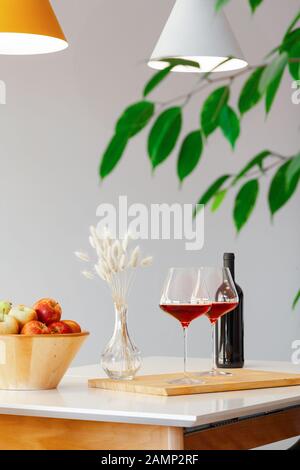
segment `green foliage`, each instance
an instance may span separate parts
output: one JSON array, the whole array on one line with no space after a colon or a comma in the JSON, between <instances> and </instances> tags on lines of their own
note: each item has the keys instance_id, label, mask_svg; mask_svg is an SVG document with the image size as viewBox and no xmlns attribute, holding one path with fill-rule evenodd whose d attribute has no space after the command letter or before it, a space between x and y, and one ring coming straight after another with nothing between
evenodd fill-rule
<instances>
[{"instance_id":1,"label":"green foliage","mask_svg":"<svg viewBox=\"0 0 300 470\"><path fill-rule=\"evenodd\" d=\"M281 165L275 174L271 182L268 198L269 202L269 205L272 216L280 209L285 205L292 196L296 190L298 185L300 174L299 172L294 175L289 185L287 183L287 176L288 172L293 160L289 160L282 165Z\"/></svg>"},{"instance_id":2,"label":"green foliage","mask_svg":"<svg viewBox=\"0 0 300 470\"><path fill-rule=\"evenodd\" d=\"M299 178L300 174L300 153L294 157L288 166L286 174L286 185L287 189L291 188L293 186L294 182L295 179Z\"/></svg>"},{"instance_id":3,"label":"green foliage","mask_svg":"<svg viewBox=\"0 0 300 470\"><path fill-rule=\"evenodd\" d=\"M252 73L246 82L241 92L239 100L239 109L241 114L245 114L247 112L255 106L256 106L262 97L262 95L259 90L259 86L262 75L267 67L259 67Z\"/></svg>"},{"instance_id":4,"label":"green foliage","mask_svg":"<svg viewBox=\"0 0 300 470\"><path fill-rule=\"evenodd\" d=\"M213 197L215 197L217 193L221 190L226 181L232 176L230 175L223 175L216 180L200 198L197 204L200 205L205 205L209 203Z\"/></svg>"},{"instance_id":5,"label":"green foliage","mask_svg":"<svg viewBox=\"0 0 300 470\"><path fill-rule=\"evenodd\" d=\"M162 81L162 80L166 78L171 71L174 65L170 65L168 66L162 70L161 70L154 75L146 85L143 92L143 96L145 97L153 91Z\"/></svg>"},{"instance_id":6,"label":"green foliage","mask_svg":"<svg viewBox=\"0 0 300 470\"><path fill-rule=\"evenodd\" d=\"M219 126L220 120L220 116L223 108L227 103L229 99L230 93L230 88L227 86L216 89L205 101L202 109L200 118L201 122L201 126L206 137L207 137L216 130Z\"/></svg>"},{"instance_id":7,"label":"green foliage","mask_svg":"<svg viewBox=\"0 0 300 470\"><path fill-rule=\"evenodd\" d=\"M167 77L174 67L181 65L190 67L194 67L195 69L199 69L200 67L199 63L194 61L185 59L177 58L169 58L162 61L169 64L164 68L153 75L144 88L143 95L145 98L149 94Z\"/></svg>"},{"instance_id":8,"label":"green foliage","mask_svg":"<svg viewBox=\"0 0 300 470\"><path fill-rule=\"evenodd\" d=\"M124 112L117 122L115 131L118 133L123 133L128 135L128 137L133 137L143 129L145 128L153 116L155 111L155 108L153 103L146 101L141 101L128 107Z\"/></svg>"},{"instance_id":9,"label":"green foliage","mask_svg":"<svg viewBox=\"0 0 300 470\"><path fill-rule=\"evenodd\" d=\"M266 112L268 113L270 111L276 95L284 73L286 67L288 63L288 54L285 52L283 52L273 60L265 69L262 74L259 84L259 92L262 96L266 93Z\"/></svg>"},{"instance_id":10,"label":"green foliage","mask_svg":"<svg viewBox=\"0 0 300 470\"><path fill-rule=\"evenodd\" d=\"M239 118L233 109L230 106L226 105L222 109L220 115L220 119L219 124L222 131L224 135L227 139L231 145L234 150L237 139L240 134L240 123Z\"/></svg>"},{"instance_id":11,"label":"green foliage","mask_svg":"<svg viewBox=\"0 0 300 470\"><path fill-rule=\"evenodd\" d=\"M300 40L298 43L294 44L294 46L290 49L289 54L289 59L291 62L289 64L289 70L292 77L296 80L300 80L300 63L294 62L292 62L293 59L299 59L300 57Z\"/></svg>"},{"instance_id":12,"label":"green foliage","mask_svg":"<svg viewBox=\"0 0 300 470\"><path fill-rule=\"evenodd\" d=\"M256 8L262 4L263 0L248 0L249 2L249 4L253 13L255 12ZM230 0L215 0L216 2L216 6L215 4L216 11L218 11L222 9Z\"/></svg>"},{"instance_id":13,"label":"green foliage","mask_svg":"<svg viewBox=\"0 0 300 470\"><path fill-rule=\"evenodd\" d=\"M283 53L276 57L265 69L260 80L259 87L259 91L261 95L264 95L272 84L281 74L287 64L288 56L286 52Z\"/></svg>"},{"instance_id":14,"label":"green foliage","mask_svg":"<svg viewBox=\"0 0 300 470\"><path fill-rule=\"evenodd\" d=\"M226 189L220 191L216 194L212 203L211 211L214 212L215 212L219 209L225 198L227 194L228 190Z\"/></svg>"},{"instance_id":15,"label":"green foliage","mask_svg":"<svg viewBox=\"0 0 300 470\"><path fill-rule=\"evenodd\" d=\"M229 103L231 86L235 75L228 75L228 84L214 90L204 101L200 115L200 129L187 134L180 147L177 162L177 174L181 183L195 170L202 156L205 140L203 136L207 138L219 128L234 149L241 132L240 117ZM270 63L255 68L246 81L240 93L238 104L239 111L242 116L256 106L264 97L267 114L269 113L275 100L285 69L288 68L293 79L300 79L300 28L296 27L300 17L300 10L290 24L280 46L274 49L269 55ZM268 150L264 150L249 161L236 176L223 175L210 185L199 200L199 204L211 203L213 213L219 209L229 190L244 178L252 178L242 186L236 197L234 212L235 225L239 231L248 220L254 208L259 190L258 181L259 173L256 169L264 173L274 166L266 167L265 160L273 154ZM128 107L118 120L115 129L115 134L104 152L100 167L100 175L103 179L114 169L125 151L128 141L147 126L155 115L155 106L153 102L142 100ZM153 170L169 157L178 142L182 126L182 115L183 107L177 106L164 110L156 119L150 131L148 139L148 151ZM288 201L296 190L300 175L300 156L297 155L282 164L273 177L268 195L270 209L273 216ZM143 94L144 98L152 92L167 78L174 67L182 65L199 69L199 63L188 59L164 58L165 68L155 73L144 87ZM209 72L202 75L201 79L202 83L213 84L215 76ZM253 13L264 0L248 0ZM230 0L216 0L216 8L221 9ZM194 90L186 94L186 98L192 97ZM226 182L230 183L228 187L224 187Z\"/></svg>"},{"instance_id":16,"label":"green foliage","mask_svg":"<svg viewBox=\"0 0 300 470\"><path fill-rule=\"evenodd\" d=\"M155 111L155 107L153 103L146 101L142 101L134 104L125 109L125 110L117 122L115 129L115 134L109 143L102 157L99 170L99 176L103 179L111 173L121 158L126 148L129 139L139 133L149 122L153 116Z\"/></svg>"},{"instance_id":17,"label":"green foliage","mask_svg":"<svg viewBox=\"0 0 300 470\"><path fill-rule=\"evenodd\" d=\"M300 10L299 10L296 15L293 19L287 30L285 37L286 39L286 37L294 28L300 19Z\"/></svg>"},{"instance_id":18,"label":"green foliage","mask_svg":"<svg viewBox=\"0 0 300 470\"><path fill-rule=\"evenodd\" d=\"M271 109L278 90L284 73L287 61L286 62L286 63L282 62L282 67L278 71L278 72L268 87L266 93L266 99L265 103L266 107L266 111L267 115L269 113Z\"/></svg>"},{"instance_id":19,"label":"green foliage","mask_svg":"<svg viewBox=\"0 0 300 470\"><path fill-rule=\"evenodd\" d=\"M286 52L288 53L300 40L300 28L297 28L297 29L289 31L284 38L284 39L279 49L281 53L282 52Z\"/></svg>"},{"instance_id":20,"label":"green foliage","mask_svg":"<svg viewBox=\"0 0 300 470\"><path fill-rule=\"evenodd\" d=\"M230 0L216 0L216 4L215 8L217 12L218 11L222 9L227 3L229 3Z\"/></svg>"},{"instance_id":21,"label":"green foliage","mask_svg":"<svg viewBox=\"0 0 300 470\"><path fill-rule=\"evenodd\" d=\"M232 185L234 185L241 179L248 174L250 170L251 170L257 166L261 171L263 173L264 169L263 168L263 163L266 158L272 154L269 150L264 150L266 151L261 152L252 159L237 175L234 179Z\"/></svg>"},{"instance_id":22,"label":"green foliage","mask_svg":"<svg viewBox=\"0 0 300 470\"><path fill-rule=\"evenodd\" d=\"M100 177L103 179L110 174L120 160L128 142L128 133L117 133L113 137L103 155L99 170Z\"/></svg>"},{"instance_id":23,"label":"green foliage","mask_svg":"<svg viewBox=\"0 0 300 470\"><path fill-rule=\"evenodd\" d=\"M240 190L236 198L235 203L233 215L235 225L238 232L241 230L248 220L254 209L257 199L259 192L259 184L257 179L252 179L244 184Z\"/></svg>"},{"instance_id":24,"label":"green foliage","mask_svg":"<svg viewBox=\"0 0 300 470\"><path fill-rule=\"evenodd\" d=\"M263 1L264 0L249 0L249 2L251 9L253 13L257 10L255 9L260 6Z\"/></svg>"},{"instance_id":25,"label":"green foliage","mask_svg":"<svg viewBox=\"0 0 300 470\"><path fill-rule=\"evenodd\" d=\"M148 140L148 152L153 169L163 162L172 152L177 142L181 130L182 122L182 111L180 107L174 107L166 110L157 118L151 130Z\"/></svg>"},{"instance_id":26,"label":"green foliage","mask_svg":"<svg viewBox=\"0 0 300 470\"><path fill-rule=\"evenodd\" d=\"M165 62L166 62L174 68L176 66L181 65L194 68L199 69L200 67L199 63L192 60L180 58L175 58L171 57L169 58L165 58L160 61Z\"/></svg>"},{"instance_id":27,"label":"green foliage","mask_svg":"<svg viewBox=\"0 0 300 470\"><path fill-rule=\"evenodd\" d=\"M180 181L182 182L186 177L192 173L198 164L203 150L203 144L201 130L197 130L189 134L188 134L182 144L179 155L177 167L177 173Z\"/></svg>"},{"instance_id":28,"label":"green foliage","mask_svg":"<svg viewBox=\"0 0 300 470\"><path fill-rule=\"evenodd\" d=\"M298 303L300 299L300 288L293 302L293 303L292 307L294 311L295 310Z\"/></svg>"}]
</instances>

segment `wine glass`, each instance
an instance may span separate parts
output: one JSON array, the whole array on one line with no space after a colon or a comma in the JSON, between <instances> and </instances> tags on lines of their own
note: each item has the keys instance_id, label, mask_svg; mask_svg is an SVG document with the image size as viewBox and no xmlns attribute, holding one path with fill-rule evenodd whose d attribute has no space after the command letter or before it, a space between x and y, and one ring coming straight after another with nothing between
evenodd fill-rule
<instances>
[{"instance_id":1,"label":"wine glass","mask_svg":"<svg viewBox=\"0 0 300 470\"><path fill-rule=\"evenodd\" d=\"M160 303L160 308L180 322L183 329L184 341L184 366L183 377L169 382L175 384L190 384L203 383L203 381L189 376L187 372L187 329L192 321L201 316L208 313L211 307L212 303L209 299L208 293L201 270L197 268L171 268L166 278Z\"/></svg>"},{"instance_id":2,"label":"wine glass","mask_svg":"<svg viewBox=\"0 0 300 470\"><path fill-rule=\"evenodd\" d=\"M202 274L204 277L212 305L210 310L205 313L212 325L212 345L213 349L212 358L212 367L210 371L201 373L200 375L220 376L221 375L232 376L231 373L218 370L216 364L216 352L215 329L218 319L232 311L237 307L239 300L237 291L230 272L229 268L217 268L211 267L209 268L202 268Z\"/></svg>"}]
</instances>

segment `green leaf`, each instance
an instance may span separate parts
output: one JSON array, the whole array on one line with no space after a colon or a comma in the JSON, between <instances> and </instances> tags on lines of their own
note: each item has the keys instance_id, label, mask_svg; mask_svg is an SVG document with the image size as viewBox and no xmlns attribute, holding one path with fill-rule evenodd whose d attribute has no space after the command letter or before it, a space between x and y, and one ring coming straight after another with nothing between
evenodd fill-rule
<instances>
[{"instance_id":1,"label":"green leaf","mask_svg":"<svg viewBox=\"0 0 300 470\"><path fill-rule=\"evenodd\" d=\"M259 85L261 78L262 74L263 74L266 67L259 67L254 71L246 82L244 86L240 95L239 102L239 109L241 114L244 114L254 107L258 103L262 97L261 93L259 91Z\"/></svg>"},{"instance_id":2,"label":"green leaf","mask_svg":"<svg viewBox=\"0 0 300 470\"><path fill-rule=\"evenodd\" d=\"M300 40L300 28L298 28L294 30L289 32L285 37L282 44L281 43L280 50L282 52L289 52Z\"/></svg>"},{"instance_id":3,"label":"green leaf","mask_svg":"<svg viewBox=\"0 0 300 470\"><path fill-rule=\"evenodd\" d=\"M300 172L300 153L297 155L291 160L286 173L286 180L287 188L288 188L292 185L294 180Z\"/></svg>"},{"instance_id":4,"label":"green leaf","mask_svg":"<svg viewBox=\"0 0 300 470\"><path fill-rule=\"evenodd\" d=\"M117 164L121 158L126 147L128 142L128 135L123 133L118 133L113 137L103 155L99 170L100 176L103 179L110 174Z\"/></svg>"},{"instance_id":5,"label":"green leaf","mask_svg":"<svg viewBox=\"0 0 300 470\"><path fill-rule=\"evenodd\" d=\"M231 145L234 150L237 139L240 134L240 122L238 117L234 110L230 106L226 105L223 108L220 114L220 126L222 130L224 135L227 139Z\"/></svg>"},{"instance_id":6,"label":"green leaf","mask_svg":"<svg viewBox=\"0 0 300 470\"><path fill-rule=\"evenodd\" d=\"M285 37L287 37L288 34L292 31L294 27L298 22L300 19L300 10L299 10L295 17L292 21L286 33Z\"/></svg>"},{"instance_id":7,"label":"green leaf","mask_svg":"<svg viewBox=\"0 0 300 470\"><path fill-rule=\"evenodd\" d=\"M261 95L264 95L273 82L274 82L282 75L283 71L287 64L288 56L286 52L284 52L274 59L265 69L261 77L259 85L259 91Z\"/></svg>"},{"instance_id":8,"label":"green leaf","mask_svg":"<svg viewBox=\"0 0 300 470\"><path fill-rule=\"evenodd\" d=\"M220 115L223 108L227 103L229 99L230 94L230 90L228 86L226 86L217 89L208 97L204 103L201 114L201 125L204 133L206 137L216 130L219 125Z\"/></svg>"},{"instance_id":9,"label":"green leaf","mask_svg":"<svg viewBox=\"0 0 300 470\"><path fill-rule=\"evenodd\" d=\"M179 65L199 69L200 67L199 63L195 61L187 59L179 58L168 57L160 60L160 61L165 63L168 64L174 68Z\"/></svg>"},{"instance_id":10,"label":"green leaf","mask_svg":"<svg viewBox=\"0 0 300 470\"><path fill-rule=\"evenodd\" d=\"M227 194L227 189L226 189L219 191L215 196L212 205L211 210L212 212L216 212L219 208L223 202Z\"/></svg>"},{"instance_id":11,"label":"green leaf","mask_svg":"<svg viewBox=\"0 0 300 470\"><path fill-rule=\"evenodd\" d=\"M240 190L236 198L235 203L234 211L233 215L236 228L237 228L238 233L248 220L254 209L257 199L259 192L259 184L257 179L252 179L246 183Z\"/></svg>"},{"instance_id":12,"label":"green leaf","mask_svg":"<svg viewBox=\"0 0 300 470\"><path fill-rule=\"evenodd\" d=\"M286 183L287 179L287 173L291 164L292 160L289 160L281 166L275 174L273 178L271 183L268 197L269 205L272 216L281 208L285 205L295 192L297 188L300 174L296 174L293 178L289 187Z\"/></svg>"},{"instance_id":13,"label":"green leaf","mask_svg":"<svg viewBox=\"0 0 300 470\"><path fill-rule=\"evenodd\" d=\"M163 79L167 77L173 68L175 66L171 65L170 65L165 68L154 75L146 85L143 92L143 96L145 97L151 92L160 84Z\"/></svg>"},{"instance_id":14,"label":"green leaf","mask_svg":"<svg viewBox=\"0 0 300 470\"><path fill-rule=\"evenodd\" d=\"M182 112L180 107L173 107L165 111L159 116L154 124L149 136L148 143L148 152L152 165L153 169L164 161L172 152L175 146L181 130L182 122Z\"/></svg>"},{"instance_id":15,"label":"green leaf","mask_svg":"<svg viewBox=\"0 0 300 470\"><path fill-rule=\"evenodd\" d=\"M257 7L260 6L263 1L264 0L249 0L249 1L251 8L251 9L253 13L255 12Z\"/></svg>"},{"instance_id":16,"label":"green leaf","mask_svg":"<svg viewBox=\"0 0 300 470\"><path fill-rule=\"evenodd\" d=\"M224 184L231 176L232 175L223 175L216 180L200 198L197 204L200 205L206 205L221 189ZM194 215L198 212L197 208L196 207L194 214Z\"/></svg>"},{"instance_id":17,"label":"green leaf","mask_svg":"<svg viewBox=\"0 0 300 470\"><path fill-rule=\"evenodd\" d=\"M201 157L203 149L203 144L201 131L197 130L189 134L185 139L182 145L179 156L177 168L178 177L181 182L189 175L191 174L196 167Z\"/></svg>"},{"instance_id":18,"label":"green leaf","mask_svg":"<svg viewBox=\"0 0 300 470\"><path fill-rule=\"evenodd\" d=\"M229 3L230 0L216 0L216 4L215 7L216 11L218 11L222 9L227 3Z\"/></svg>"},{"instance_id":19,"label":"green leaf","mask_svg":"<svg viewBox=\"0 0 300 470\"><path fill-rule=\"evenodd\" d=\"M267 114L269 113L271 109L282 79L285 69L287 61L286 62L282 61L281 66L278 70L276 75L274 79L269 85L266 92L266 110Z\"/></svg>"},{"instance_id":20,"label":"green leaf","mask_svg":"<svg viewBox=\"0 0 300 470\"><path fill-rule=\"evenodd\" d=\"M293 306L292 307L294 311L300 299L300 290L299 290L293 302Z\"/></svg>"},{"instance_id":21,"label":"green leaf","mask_svg":"<svg viewBox=\"0 0 300 470\"><path fill-rule=\"evenodd\" d=\"M141 131L148 124L150 120L153 116L155 111L155 107L152 102L144 101L140 101L128 107L124 112L118 121L115 128L116 133L121 133L126 134L130 137L132 137Z\"/></svg>"},{"instance_id":22,"label":"green leaf","mask_svg":"<svg viewBox=\"0 0 300 470\"><path fill-rule=\"evenodd\" d=\"M292 77L296 80L300 80L300 62L296 63L290 62L289 65L289 70ZM299 59L300 61L300 40L298 43L294 44L294 45L289 52L289 59Z\"/></svg>"},{"instance_id":23,"label":"green leaf","mask_svg":"<svg viewBox=\"0 0 300 470\"><path fill-rule=\"evenodd\" d=\"M246 175L247 175L250 170L257 166L259 167L263 174L263 163L265 159L266 158L272 154L269 150L265 150L254 157L240 172L234 179L232 185L234 185L242 178Z\"/></svg>"}]
</instances>

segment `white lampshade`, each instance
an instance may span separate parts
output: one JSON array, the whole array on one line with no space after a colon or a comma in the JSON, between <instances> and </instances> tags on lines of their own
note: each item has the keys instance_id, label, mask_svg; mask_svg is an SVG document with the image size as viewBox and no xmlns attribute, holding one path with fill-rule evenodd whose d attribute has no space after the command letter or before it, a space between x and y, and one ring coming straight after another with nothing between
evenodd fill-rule
<instances>
[{"instance_id":1,"label":"white lampshade","mask_svg":"<svg viewBox=\"0 0 300 470\"><path fill-rule=\"evenodd\" d=\"M181 65L174 67L172 71L185 72L205 72L216 71L221 72L235 70L243 68L248 65L233 33L224 12L216 12L215 7L215 0L177 0L165 27L148 64L151 68L160 69L165 68L169 58L177 58L195 61L201 66L199 70L194 67ZM227 61L219 66L223 61Z\"/></svg>"}]
</instances>

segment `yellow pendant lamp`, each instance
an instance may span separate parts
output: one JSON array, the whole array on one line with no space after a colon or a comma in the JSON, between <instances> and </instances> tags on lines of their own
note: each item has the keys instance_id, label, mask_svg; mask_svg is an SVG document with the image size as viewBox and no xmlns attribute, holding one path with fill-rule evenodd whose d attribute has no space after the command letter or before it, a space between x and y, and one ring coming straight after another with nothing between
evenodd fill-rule
<instances>
[{"instance_id":1,"label":"yellow pendant lamp","mask_svg":"<svg viewBox=\"0 0 300 470\"><path fill-rule=\"evenodd\" d=\"M67 41L53 10L49 0L0 0L0 54L11 55L24 55L41 54L55 52L62 50L68 47Z\"/></svg>"}]
</instances>

